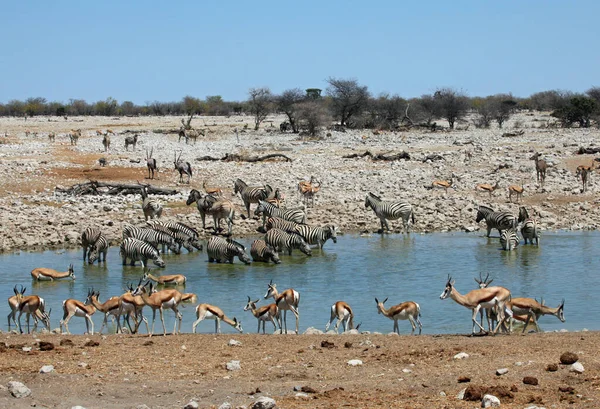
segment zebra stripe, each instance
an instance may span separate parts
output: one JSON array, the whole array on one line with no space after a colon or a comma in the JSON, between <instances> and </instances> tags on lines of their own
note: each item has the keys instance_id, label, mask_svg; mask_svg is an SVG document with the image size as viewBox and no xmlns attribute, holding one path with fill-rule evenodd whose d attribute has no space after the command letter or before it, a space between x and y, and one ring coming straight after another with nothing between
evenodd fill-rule
<instances>
[{"instance_id":1,"label":"zebra stripe","mask_svg":"<svg viewBox=\"0 0 600 409\"><path fill-rule=\"evenodd\" d=\"M195 202L198 210L201 216L203 229L206 229L205 220L207 214L210 214L210 210L215 202L217 202L219 199L209 194L203 196L197 189L192 189L189 194L186 204L188 206Z\"/></svg>"},{"instance_id":2,"label":"zebra stripe","mask_svg":"<svg viewBox=\"0 0 600 409\"><path fill-rule=\"evenodd\" d=\"M365 208L369 207L375 212L376 216L380 219L382 232L390 230L387 220L396 220L402 218L403 223L403 227L406 232L409 232L409 219L412 219L412 224L415 223L414 213L410 203L402 201L390 202L382 201L380 197L369 192L365 199Z\"/></svg>"},{"instance_id":3,"label":"zebra stripe","mask_svg":"<svg viewBox=\"0 0 600 409\"><path fill-rule=\"evenodd\" d=\"M240 244L233 241L229 241L217 236L213 236L208 240L207 247L209 262L217 261L219 263L229 263L233 264L233 259L237 256L239 260L247 264L251 264L251 259L245 252L243 248Z\"/></svg>"},{"instance_id":4,"label":"zebra stripe","mask_svg":"<svg viewBox=\"0 0 600 409\"><path fill-rule=\"evenodd\" d=\"M162 224L156 223L151 223L150 221L146 223L151 229L165 233L171 236L174 240L178 247L178 251L181 252L181 248L183 247L189 252L193 252L195 248L202 251L203 245L196 239L194 239L180 232L176 232L171 230Z\"/></svg>"},{"instance_id":5,"label":"zebra stripe","mask_svg":"<svg viewBox=\"0 0 600 409\"><path fill-rule=\"evenodd\" d=\"M277 229L270 229L265 235L265 242L271 246L277 251L281 251L282 252L287 251L288 255L291 255L293 249L299 249L303 253L309 256L312 255L310 247L300 235L296 233L290 233Z\"/></svg>"},{"instance_id":6,"label":"zebra stripe","mask_svg":"<svg viewBox=\"0 0 600 409\"><path fill-rule=\"evenodd\" d=\"M96 242L102 233L101 229L96 227L88 227L84 229L81 235L81 242L83 249L83 260L85 261L87 256L89 258L88 250L92 251L91 248Z\"/></svg>"},{"instance_id":7,"label":"zebra stripe","mask_svg":"<svg viewBox=\"0 0 600 409\"><path fill-rule=\"evenodd\" d=\"M133 238L127 238L121 243L120 250L120 254L125 266L127 259L131 259L131 265L135 265L135 261L141 261L143 267L146 267L147 259L152 259L155 265L165 268L165 263L160 256L158 250L151 245L143 241Z\"/></svg>"},{"instance_id":8,"label":"zebra stripe","mask_svg":"<svg viewBox=\"0 0 600 409\"><path fill-rule=\"evenodd\" d=\"M250 207L251 203L257 203L261 200L265 200L270 197L273 192L273 190L268 184L263 187L252 187L248 186L245 182L238 178L234 183L234 194L240 193L243 202L248 214L248 217L250 217Z\"/></svg>"},{"instance_id":9,"label":"zebra stripe","mask_svg":"<svg viewBox=\"0 0 600 409\"><path fill-rule=\"evenodd\" d=\"M141 228L125 223L122 230L123 239L128 238L136 238L146 242L157 248L167 246L169 250L176 254L180 254L179 248L176 244L173 236L167 233L149 228Z\"/></svg>"},{"instance_id":10,"label":"zebra stripe","mask_svg":"<svg viewBox=\"0 0 600 409\"><path fill-rule=\"evenodd\" d=\"M527 211L524 207L520 207L519 212L518 222L522 224L521 230L521 234L524 240L525 244L529 244L527 243L533 244L533 240L535 240L535 244L539 245L540 232L540 228L538 222L535 218L530 218Z\"/></svg>"},{"instance_id":11,"label":"zebra stripe","mask_svg":"<svg viewBox=\"0 0 600 409\"><path fill-rule=\"evenodd\" d=\"M106 258L109 247L108 241L104 235L100 233L100 235L96 241L92 246L88 256L88 263L93 265L96 260L100 262L102 261L106 262Z\"/></svg>"},{"instance_id":12,"label":"zebra stripe","mask_svg":"<svg viewBox=\"0 0 600 409\"><path fill-rule=\"evenodd\" d=\"M296 232L296 227L300 224L290 221L277 217L268 217L265 227L267 231L274 228L282 230L289 232Z\"/></svg>"},{"instance_id":13,"label":"zebra stripe","mask_svg":"<svg viewBox=\"0 0 600 409\"><path fill-rule=\"evenodd\" d=\"M496 212L492 209L486 206L479 206L477 214L476 221L478 224L481 220L485 220L487 228L487 232L486 237L490 237L491 229L497 229L501 234L501 231L507 229L516 228L517 224L517 220L514 215L509 212L505 211Z\"/></svg>"},{"instance_id":14,"label":"zebra stripe","mask_svg":"<svg viewBox=\"0 0 600 409\"><path fill-rule=\"evenodd\" d=\"M279 264L281 262L277 252L263 240L257 239L252 243L250 252L252 257L253 261L258 262L267 262L272 261L276 264Z\"/></svg>"},{"instance_id":15,"label":"zebra stripe","mask_svg":"<svg viewBox=\"0 0 600 409\"><path fill-rule=\"evenodd\" d=\"M163 209L162 204L158 201L154 199L149 199L146 187L142 187L141 190L142 199L143 199L142 207L145 218L145 220L157 218L161 217Z\"/></svg>"},{"instance_id":16,"label":"zebra stripe","mask_svg":"<svg viewBox=\"0 0 600 409\"><path fill-rule=\"evenodd\" d=\"M295 231L310 245L318 245L321 250L328 239L332 239L333 243L337 243L336 225L327 225L322 227L318 226L302 225L297 225Z\"/></svg>"},{"instance_id":17,"label":"zebra stripe","mask_svg":"<svg viewBox=\"0 0 600 409\"><path fill-rule=\"evenodd\" d=\"M255 215L263 214L263 229L265 228L266 222L266 217L278 217L285 220L291 221L296 223L303 224L306 222L306 215L304 211L300 208L288 209L281 209L274 205L261 199L258 203L258 207L255 211Z\"/></svg>"},{"instance_id":18,"label":"zebra stripe","mask_svg":"<svg viewBox=\"0 0 600 409\"><path fill-rule=\"evenodd\" d=\"M500 236L500 242L503 249L509 251L516 249L519 243L519 238L515 229L511 228L507 229L501 231Z\"/></svg>"}]
</instances>

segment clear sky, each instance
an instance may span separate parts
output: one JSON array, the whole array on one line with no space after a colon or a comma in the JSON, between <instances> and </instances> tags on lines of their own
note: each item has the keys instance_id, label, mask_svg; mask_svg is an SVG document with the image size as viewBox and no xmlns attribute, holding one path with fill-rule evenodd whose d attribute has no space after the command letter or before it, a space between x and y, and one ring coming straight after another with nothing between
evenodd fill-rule
<instances>
[{"instance_id":1,"label":"clear sky","mask_svg":"<svg viewBox=\"0 0 600 409\"><path fill-rule=\"evenodd\" d=\"M543 90L560 89L581 92L600 84L600 0L406 1L305 0L301 1L135 1L113 0L91 1L6 0L2 4L0 30L0 102L39 96L49 100L67 102L70 98L83 99L90 103L112 97L120 102L127 100L140 104L152 101L178 101L187 94L203 99L210 95L220 95L227 101L246 100L248 88L268 86L274 94L292 88L327 88L327 77L355 79L376 95L385 92L408 98L434 92L437 87L452 87L475 97L508 92L522 98Z\"/></svg>"}]
</instances>

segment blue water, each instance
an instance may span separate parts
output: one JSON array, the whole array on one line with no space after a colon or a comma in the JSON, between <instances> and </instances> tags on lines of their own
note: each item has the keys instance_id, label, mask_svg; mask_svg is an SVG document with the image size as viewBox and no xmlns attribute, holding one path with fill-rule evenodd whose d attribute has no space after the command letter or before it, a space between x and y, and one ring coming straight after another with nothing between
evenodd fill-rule
<instances>
[{"instance_id":1,"label":"blue water","mask_svg":"<svg viewBox=\"0 0 600 409\"><path fill-rule=\"evenodd\" d=\"M328 320L330 307L335 301L344 300L353 307L356 323L362 323L361 330L391 332L393 321L377 313L374 298L389 298L386 307L408 300L420 303L424 334L471 332L470 311L449 299L439 300L449 274L456 280L455 287L463 294L477 287L473 279L482 271L495 279L493 284L509 288L513 295L544 299L547 305L555 307L565 298L565 324L551 315L539 319L542 330L559 330L600 329L600 302L596 294L600 284L600 234L596 232L559 232L544 234L539 247L522 245L514 252L501 251L497 238L486 239L479 234L449 233L394 235L363 237L352 235L339 236L337 245L328 240L323 250L314 250L312 258L295 251L292 256L283 255L281 265L257 263L247 266L236 260L234 265L208 263L206 252L164 256L167 268L154 270L155 274L185 274L188 282L180 291L197 293L199 302L220 306L228 316L241 319L245 332L256 332L258 323L251 313L242 311L248 296L261 299L259 306L268 302L262 299L272 278L280 291L292 287L300 292L300 331L312 326L322 330ZM141 266L122 266L117 247L110 249L107 264L90 266L83 263L81 250L46 251L41 253L27 252L0 255L0 296L9 297L15 284L27 286L27 294L35 293L44 298L48 307L52 308L52 328L57 327L62 315L62 301L70 297L85 301L88 287L99 290L101 302L110 296L122 294L127 283L137 283L142 274ZM33 282L29 272L36 267L49 267L65 272L70 262L74 264L76 281ZM183 307L183 332L190 332L195 316L194 306ZM85 327L83 318L74 317L69 326L72 333L84 333ZM198 332L207 333L214 331L214 321L199 324ZM168 310L165 314L167 330L173 329L173 313ZM400 333L410 333L409 321L400 321ZM9 311L7 303L0 303L0 313L6 318ZM103 320L98 312L93 318L98 331ZM288 329L295 327L292 313L288 317ZM222 324L222 332L235 332L228 324ZM252 239L241 240L249 249ZM156 332L163 331L157 317ZM145 308L145 315L151 317L151 309ZM5 319L2 328L8 329Z\"/></svg>"}]
</instances>

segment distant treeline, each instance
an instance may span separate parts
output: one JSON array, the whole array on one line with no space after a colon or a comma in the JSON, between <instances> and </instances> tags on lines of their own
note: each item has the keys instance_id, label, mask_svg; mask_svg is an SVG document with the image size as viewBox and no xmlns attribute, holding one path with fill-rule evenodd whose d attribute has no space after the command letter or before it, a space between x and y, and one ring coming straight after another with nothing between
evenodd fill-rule
<instances>
[{"instance_id":1,"label":"distant treeline","mask_svg":"<svg viewBox=\"0 0 600 409\"><path fill-rule=\"evenodd\" d=\"M118 101L110 97L103 101L89 102L82 99L72 99L67 102L48 101L42 97L29 98L24 101L12 100L0 106L0 116L30 117L35 116L135 116L194 115L225 116L245 114L254 116L256 130L270 113L284 113L288 119L286 126L293 132L304 130L314 135L323 124L333 121L343 127L392 129L401 126L441 126L433 121L443 118L451 129L468 114L474 126L479 127L502 126L514 112L525 110L550 111L559 126L574 126L587 127L600 123L600 87L592 87L584 93L556 90L542 91L525 98L516 97L509 93L480 97L472 97L459 90L448 88L439 88L432 94L423 95L419 98L405 99L397 95L384 94L374 97L365 86L352 79L329 78L327 90L312 88L304 90L297 88L287 90L279 95L274 94L267 88L250 88L246 101L224 101L221 96L209 96L203 99L186 95L181 101L171 102L156 101L138 105L130 101Z\"/></svg>"}]
</instances>

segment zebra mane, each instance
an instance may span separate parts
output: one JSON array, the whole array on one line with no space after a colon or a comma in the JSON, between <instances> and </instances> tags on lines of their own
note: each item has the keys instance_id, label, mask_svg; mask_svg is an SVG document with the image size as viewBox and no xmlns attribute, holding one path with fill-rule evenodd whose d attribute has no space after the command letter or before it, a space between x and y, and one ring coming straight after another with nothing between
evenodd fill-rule
<instances>
[{"instance_id":1,"label":"zebra mane","mask_svg":"<svg viewBox=\"0 0 600 409\"><path fill-rule=\"evenodd\" d=\"M181 222L175 222L175 223L180 225L191 230L192 231L197 235L199 235L198 231L195 228Z\"/></svg>"},{"instance_id":2,"label":"zebra mane","mask_svg":"<svg viewBox=\"0 0 600 409\"><path fill-rule=\"evenodd\" d=\"M238 185L242 187L246 187L248 185L245 182L238 178L234 181L234 185Z\"/></svg>"},{"instance_id":3,"label":"zebra mane","mask_svg":"<svg viewBox=\"0 0 600 409\"><path fill-rule=\"evenodd\" d=\"M382 200L381 197L378 196L370 192L368 194L369 196L374 198L380 201Z\"/></svg>"},{"instance_id":4,"label":"zebra mane","mask_svg":"<svg viewBox=\"0 0 600 409\"><path fill-rule=\"evenodd\" d=\"M234 245L244 251L246 250L246 247L240 243L230 238L228 238L225 240L229 243Z\"/></svg>"},{"instance_id":5,"label":"zebra mane","mask_svg":"<svg viewBox=\"0 0 600 409\"><path fill-rule=\"evenodd\" d=\"M487 206L481 205L480 205L478 209L478 211L484 210L484 211L486 210L492 212L493 212L495 211L491 208Z\"/></svg>"}]
</instances>

